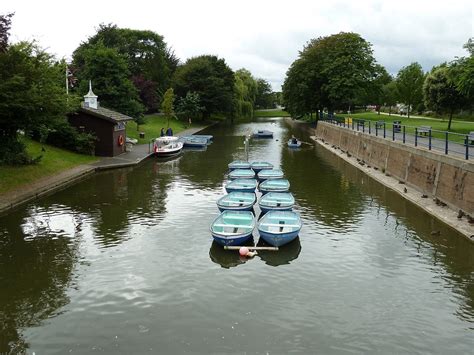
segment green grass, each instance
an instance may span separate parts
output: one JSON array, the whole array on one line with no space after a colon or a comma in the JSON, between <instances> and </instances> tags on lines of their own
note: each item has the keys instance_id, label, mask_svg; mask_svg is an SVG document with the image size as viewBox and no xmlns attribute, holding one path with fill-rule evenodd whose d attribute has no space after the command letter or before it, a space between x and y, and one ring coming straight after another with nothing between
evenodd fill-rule
<instances>
[{"instance_id":1,"label":"green grass","mask_svg":"<svg viewBox=\"0 0 474 355\"><path fill-rule=\"evenodd\" d=\"M448 121L443 119L431 118L427 119L421 118L408 118L405 116L399 116L379 115L376 113L366 112L368 113L344 114L338 114L337 117L351 117L354 119L360 119L374 121L384 121L388 124L387 128L391 130L391 124L394 121L401 121L401 124L406 126L406 133L414 134L415 130L415 127L424 126L431 126L432 130L447 131ZM474 122L462 121L456 121L452 120L450 132L462 134L467 134L471 131L474 131ZM448 137L450 140L462 143L465 138L462 136L452 135ZM437 138L444 139L445 137L444 133L438 132L432 132L432 136Z\"/></svg>"},{"instance_id":2,"label":"green grass","mask_svg":"<svg viewBox=\"0 0 474 355\"><path fill-rule=\"evenodd\" d=\"M290 114L287 112L279 109L276 109L272 110L258 110L254 111L254 117L290 117Z\"/></svg>"},{"instance_id":3,"label":"green grass","mask_svg":"<svg viewBox=\"0 0 474 355\"><path fill-rule=\"evenodd\" d=\"M32 183L42 178L53 175L76 166L93 162L99 159L97 157L82 155L48 145L43 145L34 141L26 140L27 150L30 155L34 157L41 155L43 156L39 163L34 165L20 166L0 166L0 193L4 193L20 187L27 184ZM41 152L42 145L47 151Z\"/></svg>"},{"instance_id":4,"label":"green grass","mask_svg":"<svg viewBox=\"0 0 474 355\"><path fill-rule=\"evenodd\" d=\"M138 139L138 143L141 144L148 143L151 139L159 137L161 129L162 127L166 131L168 124L168 120L163 116L153 115L149 115L145 117L145 124L140 125L137 132L137 126L135 122L131 121L127 123L127 130L126 132L128 137ZM187 128L187 123L172 118L169 120L169 124L173 131L173 134L179 133ZM139 132L145 132L145 138L139 138ZM191 127L195 127L198 126L193 123Z\"/></svg>"}]
</instances>

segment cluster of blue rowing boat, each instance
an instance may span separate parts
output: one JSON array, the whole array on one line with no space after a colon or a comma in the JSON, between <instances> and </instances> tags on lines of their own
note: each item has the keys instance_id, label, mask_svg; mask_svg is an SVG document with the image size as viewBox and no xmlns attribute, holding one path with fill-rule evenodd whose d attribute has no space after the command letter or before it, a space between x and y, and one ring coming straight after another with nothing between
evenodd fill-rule
<instances>
[{"instance_id":1,"label":"cluster of blue rowing boat","mask_svg":"<svg viewBox=\"0 0 474 355\"><path fill-rule=\"evenodd\" d=\"M252 163L244 161L235 161L229 164L229 181L225 187L228 194L222 197L216 202L221 213L213 222L210 229L214 240L221 245L241 245L252 237L255 227L257 227L261 238L273 246L279 246L289 243L297 237L302 227L300 215L292 211L295 201L294 197L289 191L290 184L280 169L273 169L273 165L267 162L257 161ZM257 202L256 189L260 194L258 205L264 216L257 222L254 213L254 206Z\"/></svg>"}]
</instances>

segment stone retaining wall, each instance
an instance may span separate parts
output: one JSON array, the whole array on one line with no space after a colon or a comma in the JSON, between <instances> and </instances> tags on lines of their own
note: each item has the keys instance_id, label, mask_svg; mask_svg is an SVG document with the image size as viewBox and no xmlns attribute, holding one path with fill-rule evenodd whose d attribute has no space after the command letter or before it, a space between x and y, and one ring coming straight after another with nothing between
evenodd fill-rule
<instances>
[{"instance_id":1,"label":"stone retaining wall","mask_svg":"<svg viewBox=\"0 0 474 355\"><path fill-rule=\"evenodd\" d=\"M319 122L316 131L316 137L336 146L340 149L353 155L367 164L378 168L410 186L433 198L437 198L453 209L461 209L470 215L474 215L474 163L466 160L441 154L422 148L405 145L401 143L355 131L324 122Z\"/></svg>"}]
</instances>

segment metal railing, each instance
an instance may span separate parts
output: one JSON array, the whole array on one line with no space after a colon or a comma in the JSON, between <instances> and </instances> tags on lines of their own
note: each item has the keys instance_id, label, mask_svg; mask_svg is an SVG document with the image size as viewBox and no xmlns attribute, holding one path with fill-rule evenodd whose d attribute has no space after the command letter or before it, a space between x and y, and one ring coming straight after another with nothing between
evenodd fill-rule
<instances>
[{"instance_id":1,"label":"metal railing","mask_svg":"<svg viewBox=\"0 0 474 355\"><path fill-rule=\"evenodd\" d=\"M404 144L412 144L416 147L425 147L430 150L443 152L445 154L461 155L467 160L474 157L474 136L467 134L461 134L453 132L436 130L428 126L418 126L402 125L400 121L395 121L391 122L354 119L349 120L344 118L333 117L320 119L322 121L327 122L356 131L394 141L398 141Z\"/></svg>"}]
</instances>

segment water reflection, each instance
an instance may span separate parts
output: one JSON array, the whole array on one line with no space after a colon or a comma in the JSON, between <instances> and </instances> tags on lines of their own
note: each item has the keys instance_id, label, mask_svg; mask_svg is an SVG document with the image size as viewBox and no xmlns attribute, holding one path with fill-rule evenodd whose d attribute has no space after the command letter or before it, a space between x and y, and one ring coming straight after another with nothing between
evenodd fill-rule
<instances>
[{"instance_id":1,"label":"water reflection","mask_svg":"<svg viewBox=\"0 0 474 355\"><path fill-rule=\"evenodd\" d=\"M243 264L247 261L247 258L241 257L237 250L226 250L220 245L213 241L209 253L210 259L215 263L220 265L223 269L224 268L228 269ZM244 244L247 246L253 246L253 238Z\"/></svg>"},{"instance_id":2,"label":"water reflection","mask_svg":"<svg viewBox=\"0 0 474 355\"><path fill-rule=\"evenodd\" d=\"M337 170L320 158L320 150L325 148L318 149L303 149L300 151L294 151L287 149L282 149L282 167L286 176L291 183L291 190L297 201L305 210L326 225L338 231L344 231L353 230L354 226L361 219L365 204L364 196L355 184L351 183Z\"/></svg>"},{"instance_id":3,"label":"water reflection","mask_svg":"<svg viewBox=\"0 0 474 355\"><path fill-rule=\"evenodd\" d=\"M318 151L318 157L334 170L340 173L345 186L356 185L358 190L366 196L365 204L374 218L398 238L402 239L406 247L413 251L413 256L426 258L435 269L441 267L445 269L443 278L448 286L466 302L460 302L459 316L468 319L474 319L474 259L472 243L468 241L451 228L408 201L402 198L399 194L377 182L360 170L359 170L325 149ZM372 245L376 250L371 254L394 256L393 246L384 240L376 238ZM387 258L375 258L382 269L388 266L396 269L398 265L405 264L400 260L391 263Z\"/></svg>"},{"instance_id":4,"label":"water reflection","mask_svg":"<svg viewBox=\"0 0 474 355\"><path fill-rule=\"evenodd\" d=\"M69 302L66 290L73 285L71 278L74 265L78 258L78 239L81 235L74 227L77 223L75 215L64 210L59 214L54 214L55 209L49 210L40 208L34 209L19 209L8 215L9 224L1 223L0 236L0 354L15 354L25 352L28 347L20 332L25 328L39 325L42 320L55 316L60 308Z\"/></svg>"},{"instance_id":5,"label":"water reflection","mask_svg":"<svg viewBox=\"0 0 474 355\"><path fill-rule=\"evenodd\" d=\"M280 246L278 251L268 251L262 250L258 251L259 257L268 265L272 266L276 266L285 265L298 258L301 250L300 238L298 237L286 245ZM271 246L260 238L257 245L260 246Z\"/></svg>"},{"instance_id":6,"label":"water reflection","mask_svg":"<svg viewBox=\"0 0 474 355\"><path fill-rule=\"evenodd\" d=\"M307 147L297 151L289 150L285 143L291 134L305 140L301 125L285 120L265 120L232 126L226 124L207 130L217 138L205 152L187 152L176 160L163 162L152 159L135 168L104 172L0 218L0 352L67 353L70 349L85 354L96 348L111 352L139 353L160 348L170 353L195 352L230 352L237 348L250 353L289 352L309 353L316 348L327 354L336 348L356 352L419 353L437 349L441 352L469 353L474 316L474 247L431 217L320 147ZM275 131L274 140L251 140L250 160L267 160L282 168L292 184L291 189L304 222L300 237L277 252L263 251L244 267L235 267L246 262L236 251L226 251L215 243L210 244L209 225L218 213L215 202L223 193L223 180L229 161L243 157L243 134L259 126ZM251 312L241 312L251 303ZM268 302L253 302L265 298Z\"/></svg>"}]
</instances>

